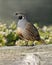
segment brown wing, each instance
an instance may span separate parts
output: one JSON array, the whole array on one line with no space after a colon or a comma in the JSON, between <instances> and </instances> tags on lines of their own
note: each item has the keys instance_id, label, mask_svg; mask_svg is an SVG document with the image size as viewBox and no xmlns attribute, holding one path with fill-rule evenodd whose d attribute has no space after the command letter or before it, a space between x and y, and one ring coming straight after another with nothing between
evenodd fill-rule
<instances>
[{"instance_id":1,"label":"brown wing","mask_svg":"<svg viewBox=\"0 0 52 65\"><path fill-rule=\"evenodd\" d=\"M38 31L34 25L30 23L29 22L26 26L25 31L25 37L29 40L40 40L40 37Z\"/></svg>"}]
</instances>

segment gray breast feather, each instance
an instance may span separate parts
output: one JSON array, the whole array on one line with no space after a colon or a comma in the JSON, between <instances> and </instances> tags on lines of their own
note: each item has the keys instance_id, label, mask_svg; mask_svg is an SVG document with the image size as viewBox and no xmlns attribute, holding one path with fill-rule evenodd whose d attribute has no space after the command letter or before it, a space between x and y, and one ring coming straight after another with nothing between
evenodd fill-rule
<instances>
[{"instance_id":1,"label":"gray breast feather","mask_svg":"<svg viewBox=\"0 0 52 65\"><path fill-rule=\"evenodd\" d=\"M22 28L23 30L25 28L27 23L28 23L26 19L21 19L23 20L19 20L17 26Z\"/></svg>"}]
</instances>

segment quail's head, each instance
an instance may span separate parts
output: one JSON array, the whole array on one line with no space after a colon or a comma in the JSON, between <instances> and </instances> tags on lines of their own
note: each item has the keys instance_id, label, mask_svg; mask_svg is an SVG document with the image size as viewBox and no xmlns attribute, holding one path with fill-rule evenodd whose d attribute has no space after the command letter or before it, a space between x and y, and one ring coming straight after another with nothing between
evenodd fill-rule
<instances>
[{"instance_id":1,"label":"quail's head","mask_svg":"<svg viewBox=\"0 0 52 65\"><path fill-rule=\"evenodd\" d=\"M16 16L18 20L21 20L26 18L24 13L16 13Z\"/></svg>"}]
</instances>

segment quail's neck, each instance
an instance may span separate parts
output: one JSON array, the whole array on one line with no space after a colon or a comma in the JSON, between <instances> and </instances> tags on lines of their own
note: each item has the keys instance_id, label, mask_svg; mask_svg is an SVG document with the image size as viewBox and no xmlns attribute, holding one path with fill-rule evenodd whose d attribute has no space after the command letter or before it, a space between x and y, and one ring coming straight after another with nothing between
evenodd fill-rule
<instances>
[{"instance_id":1,"label":"quail's neck","mask_svg":"<svg viewBox=\"0 0 52 65\"><path fill-rule=\"evenodd\" d=\"M23 28L24 28L27 22L27 20L25 19L21 19L20 21L19 19L17 26Z\"/></svg>"}]
</instances>

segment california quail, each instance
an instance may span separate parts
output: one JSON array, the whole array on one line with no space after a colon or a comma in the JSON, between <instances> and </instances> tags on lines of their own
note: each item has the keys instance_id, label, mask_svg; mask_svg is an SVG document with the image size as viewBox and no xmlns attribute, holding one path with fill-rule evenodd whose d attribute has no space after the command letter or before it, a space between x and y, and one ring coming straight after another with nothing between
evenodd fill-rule
<instances>
[{"instance_id":1,"label":"california quail","mask_svg":"<svg viewBox=\"0 0 52 65\"><path fill-rule=\"evenodd\" d=\"M23 13L16 13L17 19L18 17L17 29L17 33L21 39L34 41L35 40L39 41L40 39L40 37L37 29L32 23L28 22L27 18L26 17Z\"/></svg>"}]
</instances>

